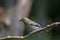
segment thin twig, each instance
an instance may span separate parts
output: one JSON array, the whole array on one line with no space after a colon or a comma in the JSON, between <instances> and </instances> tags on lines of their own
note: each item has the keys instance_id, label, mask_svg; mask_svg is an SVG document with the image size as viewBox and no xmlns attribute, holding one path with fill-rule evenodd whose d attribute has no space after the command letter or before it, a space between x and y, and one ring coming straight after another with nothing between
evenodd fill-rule
<instances>
[{"instance_id":1,"label":"thin twig","mask_svg":"<svg viewBox=\"0 0 60 40\"><path fill-rule=\"evenodd\" d=\"M34 35L37 33L39 33L44 30L54 27L60 26L60 22L57 22L53 23L44 27L44 28L36 30L32 32L25 36L9 36L2 38L0 38L1 39L10 39L11 37L11 39L15 38L20 39L25 39Z\"/></svg>"},{"instance_id":2,"label":"thin twig","mask_svg":"<svg viewBox=\"0 0 60 40\"><path fill-rule=\"evenodd\" d=\"M23 37L25 38L29 37L36 34L36 33L40 33L40 32L50 28L55 27L60 25L60 22L56 22L54 23L53 23L44 27L45 28L39 29L37 30L32 32L25 36Z\"/></svg>"}]
</instances>

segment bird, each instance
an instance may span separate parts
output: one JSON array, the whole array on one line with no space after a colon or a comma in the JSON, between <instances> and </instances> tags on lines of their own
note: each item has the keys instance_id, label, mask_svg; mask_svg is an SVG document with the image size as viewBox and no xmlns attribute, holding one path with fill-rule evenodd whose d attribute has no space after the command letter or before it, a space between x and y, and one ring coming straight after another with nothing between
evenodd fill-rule
<instances>
[{"instance_id":1,"label":"bird","mask_svg":"<svg viewBox=\"0 0 60 40\"><path fill-rule=\"evenodd\" d=\"M26 17L24 17L22 19L23 22L29 26L27 28L28 30L31 30L30 32L35 31L35 30L40 30L40 29L43 29L43 27L41 25L34 21L32 21L32 20ZM46 32L49 32L51 30L51 28L45 30ZM29 31L28 31L29 32Z\"/></svg>"},{"instance_id":2,"label":"bird","mask_svg":"<svg viewBox=\"0 0 60 40\"><path fill-rule=\"evenodd\" d=\"M29 25L29 26L33 31L36 30L40 29L41 28L42 30L42 26L34 21L33 21L26 17L23 17L22 20L24 22L28 25Z\"/></svg>"}]
</instances>

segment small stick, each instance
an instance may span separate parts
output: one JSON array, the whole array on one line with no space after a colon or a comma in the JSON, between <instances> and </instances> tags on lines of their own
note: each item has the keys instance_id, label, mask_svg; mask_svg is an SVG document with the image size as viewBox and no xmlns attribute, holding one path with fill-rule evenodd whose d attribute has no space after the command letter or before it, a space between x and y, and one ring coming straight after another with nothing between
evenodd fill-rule
<instances>
[{"instance_id":1,"label":"small stick","mask_svg":"<svg viewBox=\"0 0 60 40\"><path fill-rule=\"evenodd\" d=\"M53 23L44 27L44 28L37 30L34 31L25 36L9 36L2 38L0 38L1 39L10 39L11 37L11 39L15 38L20 39L25 39L30 37L36 34L36 33L40 33L42 31L53 27L60 26L60 22L56 22L54 23Z\"/></svg>"}]
</instances>

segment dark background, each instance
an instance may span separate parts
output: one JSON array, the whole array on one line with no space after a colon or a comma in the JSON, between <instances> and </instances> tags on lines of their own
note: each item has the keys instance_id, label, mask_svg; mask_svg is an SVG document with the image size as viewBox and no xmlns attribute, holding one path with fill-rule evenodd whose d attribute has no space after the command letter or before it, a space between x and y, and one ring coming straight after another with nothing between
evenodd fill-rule
<instances>
[{"instance_id":1,"label":"dark background","mask_svg":"<svg viewBox=\"0 0 60 40\"><path fill-rule=\"evenodd\" d=\"M44 26L51 23L56 22L60 22L60 0L34 0L33 3L30 15L31 20L32 18L31 17L35 18L32 20L34 20L42 25L43 26ZM54 28L53 27L51 31L52 35L52 40L60 40L59 36L60 38L60 26L58 27ZM42 16L41 17L41 15L42 15ZM37 21L37 20L38 20L39 21Z\"/></svg>"}]
</instances>

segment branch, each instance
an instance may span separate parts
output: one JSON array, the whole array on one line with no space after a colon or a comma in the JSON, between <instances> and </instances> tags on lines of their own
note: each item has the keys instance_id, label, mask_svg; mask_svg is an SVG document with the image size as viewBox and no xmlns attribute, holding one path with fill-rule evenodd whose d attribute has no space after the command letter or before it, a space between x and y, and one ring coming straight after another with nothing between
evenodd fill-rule
<instances>
[{"instance_id":1,"label":"branch","mask_svg":"<svg viewBox=\"0 0 60 40\"><path fill-rule=\"evenodd\" d=\"M6 36L8 37L0 38L1 39L15 39L13 38L17 39L21 39L19 40L24 39L25 39L34 35L37 33L39 33L44 30L54 27L60 26L60 22L56 22L54 23L53 23L44 27L44 28L36 30L32 32L25 36Z\"/></svg>"},{"instance_id":2,"label":"branch","mask_svg":"<svg viewBox=\"0 0 60 40\"><path fill-rule=\"evenodd\" d=\"M39 29L37 30L32 32L25 36L23 37L26 38L27 38L36 34L36 33L40 33L42 31L46 30L50 28L59 26L60 24L60 22L57 22L53 23L44 27L45 28Z\"/></svg>"}]
</instances>

